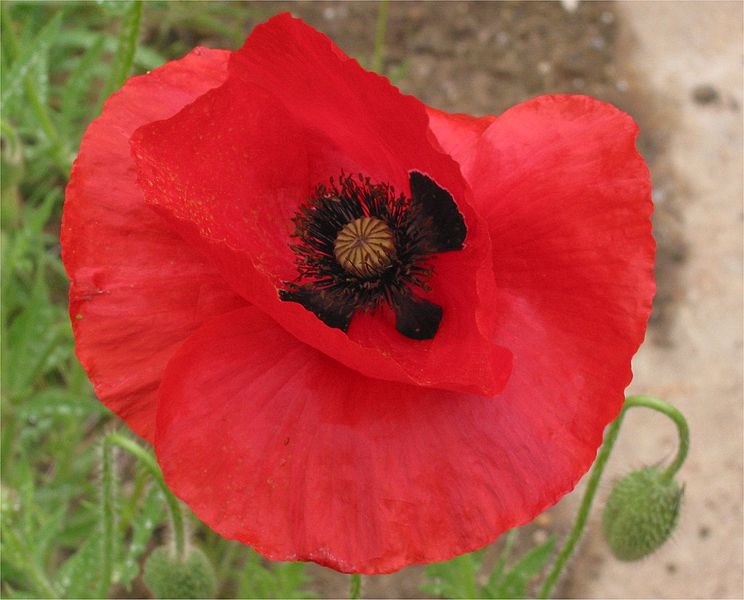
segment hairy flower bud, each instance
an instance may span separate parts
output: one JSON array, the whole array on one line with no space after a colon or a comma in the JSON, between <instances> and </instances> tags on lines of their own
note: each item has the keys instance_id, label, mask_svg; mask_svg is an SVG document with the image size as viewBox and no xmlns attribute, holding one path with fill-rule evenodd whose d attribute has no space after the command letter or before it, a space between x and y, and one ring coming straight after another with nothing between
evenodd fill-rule
<instances>
[{"instance_id":1,"label":"hairy flower bud","mask_svg":"<svg viewBox=\"0 0 744 600\"><path fill-rule=\"evenodd\" d=\"M145 564L143 580L148 588L156 598L188 599L193 598L212 598L216 587L214 569L206 556L201 550L192 547L187 552L186 558L181 561L166 547L161 546L151 553Z\"/></svg>"},{"instance_id":2,"label":"hairy flower bud","mask_svg":"<svg viewBox=\"0 0 744 600\"><path fill-rule=\"evenodd\" d=\"M609 497L603 513L603 527L604 535L613 553L618 559L626 561L637 560L648 555L657 549L668 539L676 525L683 493L683 489L674 479L666 480L662 475L662 471L655 467L648 467L631 473L617 481Z\"/></svg>"}]
</instances>

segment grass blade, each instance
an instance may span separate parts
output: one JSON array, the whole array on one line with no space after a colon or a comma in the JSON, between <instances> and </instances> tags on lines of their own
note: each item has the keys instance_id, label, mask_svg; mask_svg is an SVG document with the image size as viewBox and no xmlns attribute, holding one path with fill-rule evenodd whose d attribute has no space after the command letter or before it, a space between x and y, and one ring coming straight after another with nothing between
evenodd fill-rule
<instances>
[{"instance_id":1,"label":"grass blade","mask_svg":"<svg viewBox=\"0 0 744 600\"><path fill-rule=\"evenodd\" d=\"M26 79L44 62L50 47L55 41L60 30L62 12L57 12L27 46L27 51L21 55L8 8L4 8L2 15L3 33L6 39L18 57L12 64L10 72L3 82L3 88L0 94L0 102L5 106L8 101L22 91Z\"/></svg>"},{"instance_id":2,"label":"grass blade","mask_svg":"<svg viewBox=\"0 0 744 600\"><path fill-rule=\"evenodd\" d=\"M96 40L85 52L70 75L61 94L62 100L61 115L63 130L69 131L71 123L79 116L87 116L86 97L90 91L90 84L95 75L94 67L100 60L104 49L105 39L104 35L99 35Z\"/></svg>"},{"instance_id":3,"label":"grass blade","mask_svg":"<svg viewBox=\"0 0 744 600\"><path fill-rule=\"evenodd\" d=\"M142 0L134 0L124 17L120 32L117 49L111 71L111 75L106 85L102 100L115 90L122 86L130 74L134 58L140 26L142 11Z\"/></svg>"}]
</instances>

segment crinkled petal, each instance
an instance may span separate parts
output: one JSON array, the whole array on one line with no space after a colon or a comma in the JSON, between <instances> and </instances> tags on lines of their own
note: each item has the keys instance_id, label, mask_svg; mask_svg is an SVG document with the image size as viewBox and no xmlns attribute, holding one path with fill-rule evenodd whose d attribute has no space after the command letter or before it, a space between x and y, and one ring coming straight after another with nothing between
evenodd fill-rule
<instances>
[{"instance_id":1,"label":"crinkled petal","mask_svg":"<svg viewBox=\"0 0 744 600\"><path fill-rule=\"evenodd\" d=\"M475 155L475 149L480 137L496 117L492 116L476 117L458 113L447 113L427 106L427 113L429 117L429 123L434 139L441 148L459 164L463 173L469 172L470 164Z\"/></svg>"},{"instance_id":2,"label":"crinkled petal","mask_svg":"<svg viewBox=\"0 0 744 600\"><path fill-rule=\"evenodd\" d=\"M630 359L642 340L653 294L650 186L647 168L635 149L636 127L626 115L605 104L585 98L543 98L511 110L491 124L481 138L467 174L492 231L497 290L493 304L500 307L495 341L514 351L514 370L503 394L490 399L363 378L289 336L253 308L214 319L191 337L168 367L162 390L156 447L168 481L206 522L224 535L250 544L271 558L313 560L344 571L375 573L391 571L411 563L441 560L483 546L508 528L528 521L571 489L593 461L605 426L616 416L631 376ZM188 433L211 414L219 417L197 435ZM227 372L244 374L240 380L227 383ZM219 348L240 349L240 358Z\"/></svg>"},{"instance_id":3,"label":"crinkled petal","mask_svg":"<svg viewBox=\"0 0 744 600\"><path fill-rule=\"evenodd\" d=\"M227 83L204 96L171 119L141 128L134 136L132 146L146 200L168 218L179 231L213 260L231 286L297 337L365 375L426 386L491 394L501 389L509 376L511 355L508 350L493 345L482 301L494 297L487 226L469 205L470 192L453 160L432 146L425 107L414 98L402 95L384 79L361 69L356 62L345 58L328 38L288 15L282 15L255 29L243 48L232 56ZM347 334L329 327L298 303L280 301L278 291L298 276L292 245L293 216L317 186L342 173L362 173L376 183L385 182L408 194L411 170L428 175L455 198L468 230L464 248L435 258L435 267L442 270L432 281L431 301L440 303L445 314L434 340L413 340L397 333L390 318L356 314Z\"/></svg>"},{"instance_id":4,"label":"crinkled petal","mask_svg":"<svg viewBox=\"0 0 744 600\"><path fill-rule=\"evenodd\" d=\"M575 372L571 363L558 363L547 347L530 362L517 362L519 384L503 397L487 398L366 378L297 340L254 306L214 318L191 336L169 363L160 391L155 449L168 485L204 522L227 538L240 540L274 560L311 560L344 572L386 573L411 564L444 560L487 544L505 530L527 522L571 489L592 461L604 427L618 404L599 395L588 401L582 392L602 391L601 372L580 372L573 380L588 382L573 395L556 390L554 380ZM530 347L537 334L527 329L524 334ZM525 345L521 336L513 341L519 350Z\"/></svg>"},{"instance_id":5,"label":"crinkled petal","mask_svg":"<svg viewBox=\"0 0 744 600\"><path fill-rule=\"evenodd\" d=\"M643 339L655 289L653 274L655 247L651 225L652 202L649 170L636 148L637 124L626 114L611 105L585 96L545 96L512 108L494 121L480 138L471 167L465 174L472 186L479 212L487 219L491 231L495 278L500 293L496 301L505 311L500 320L503 326L517 332L517 315L522 315L520 329L551 331L550 344L541 343L539 352L555 352L579 374L585 364L604 365L604 381L618 386L613 395L619 399L631 376L629 362Z\"/></svg>"},{"instance_id":6,"label":"crinkled petal","mask_svg":"<svg viewBox=\"0 0 744 600\"><path fill-rule=\"evenodd\" d=\"M106 102L102 115L91 124L83 139L66 193L61 236L64 263L71 281L70 311L76 342L76 352L94 384L97 396L142 436L151 440L154 430L156 391L165 366L174 351L205 319L248 303L230 290L218 274L151 209L145 205L130 155L129 137L140 125L172 116L184 106L225 79L229 52L198 48L181 60L172 62L144 76L133 78Z\"/></svg>"},{"instance_id":7,"label":"crinkled petal","mask_svg":"<svg viewBox=\"0 0 744 600\"><path fill-rule=\"evenodd\" d=\"M540 394L544 411L571 416L570 431L580 439L600 444L602 427L617 414L632 376L629 362L643 340L655 289L653 274L655 247L651 226L651 189L648 168L636 149L637 126L629 116L610 105L585 96L543 96L514 107L498 117L474 140L475 123L464 129L462 116L435 115L431 125L445 151L456 153L474 193L474 204L490 225L497 292L494 301L498 319L496 342L513 350L514 372L501 398L512 406L529 407Z\"/></svg>"}]
</instances>

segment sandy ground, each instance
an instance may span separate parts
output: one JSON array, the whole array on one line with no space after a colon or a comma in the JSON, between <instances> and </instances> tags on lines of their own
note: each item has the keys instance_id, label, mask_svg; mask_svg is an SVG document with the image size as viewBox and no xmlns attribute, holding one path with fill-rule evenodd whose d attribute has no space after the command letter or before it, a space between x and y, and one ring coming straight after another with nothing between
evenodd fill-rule
<instances>
[{"instance_id":1,"label":"sandy ground","mask_svg":"<svg viewBox=\"0 0 744 600\"><path fill-rule=\"evenodd\" d=\"M742 598L742 57L742 4L738 2L630 2L617 5L622 27L618 51L629 57L627 67L664 106L660 121L671 124L663 158L656 161L661 171L654 196L658 205L674 195L682 208L679 221L686 246L684 264L678 273L681 295L663 343L645 343L634 362L635 378L630 391L657 395L675 404L687 415L692 433L692 449L681 476L687 487L680 525L672 541L646 562L624 564L610 558L598 532L597 519L573 567L574 576L563 591L567 596L586 597ZM676 442L673 425L639 409L628 417L610 473L673 456Z\"/></svg>"}]
</instances>

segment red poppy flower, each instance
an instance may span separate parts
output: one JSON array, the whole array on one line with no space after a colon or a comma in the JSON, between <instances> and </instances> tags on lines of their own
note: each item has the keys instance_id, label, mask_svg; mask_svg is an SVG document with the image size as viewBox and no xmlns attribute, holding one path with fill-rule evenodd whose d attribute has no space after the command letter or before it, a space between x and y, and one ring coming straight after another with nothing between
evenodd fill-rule
<instances>
[{"instance_id":1,"label":"red poppy flower","mask_svg":"<svg viewBox=\"0 0 744 600\"><path fill-rule=\"evenodd\" d=\"M146 75L133 78L111 98L84 137L67 192L62 233L63 257L72 282L70 300L77 350L101 400L153 445L169 486L212 528L277 560L311 560L345 572L385 573L411 564L443 560L488 544L506 529L526 523L569 491L592 463L604 429L618 412L631 377L630 359L642 341L653 295L650 185L647 168L635 148L637 129L630 117L609 105L583 96L545 96L522 104L497 117L475 118L431 110L349 59L328 38L285 14L255 29L239 52L199 49Z\"/></svg>"}]
</instances>

